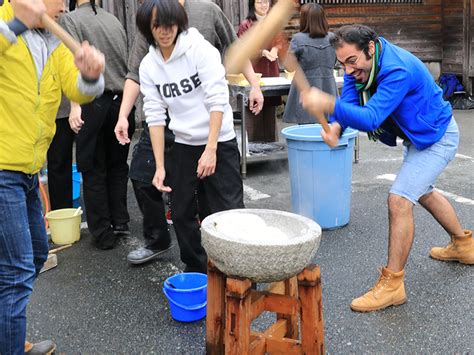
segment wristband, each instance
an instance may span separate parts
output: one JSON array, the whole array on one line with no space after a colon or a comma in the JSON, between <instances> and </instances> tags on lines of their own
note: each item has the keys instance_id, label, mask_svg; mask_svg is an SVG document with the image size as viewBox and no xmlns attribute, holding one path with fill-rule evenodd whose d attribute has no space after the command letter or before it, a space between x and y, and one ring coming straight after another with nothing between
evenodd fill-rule
<instances>
[{"instance_id":1,"label":"wristband","mask_svg":"<svg viewBox=\"0 0 474 355\"><path fill-rule=\"evenodd\" d=\"M8 22L7 25L11 31L16 35L14 36L18 36L20 35L28 30L28 27L22 22L17 18L15 17L12 21Z\"/></svg>"},{"instance_id":2,"label":"wristband","mask_svg":"<svg viewBox=\"0 0 474 355\"><path fill-rule=\"evenodd\" d=\"M94 84L98 82L100 78L95 79L91 78L88 77L83 75L82 73L81 75L82 79L88 84Z\"/></svg>"}]
</instances>

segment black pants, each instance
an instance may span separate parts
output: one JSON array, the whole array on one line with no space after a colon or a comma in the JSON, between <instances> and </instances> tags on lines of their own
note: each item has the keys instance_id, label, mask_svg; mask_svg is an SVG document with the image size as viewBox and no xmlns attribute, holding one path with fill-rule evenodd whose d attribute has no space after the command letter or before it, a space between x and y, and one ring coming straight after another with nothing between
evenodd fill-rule
<instances>
[{"instance_id":1,"label":"black pants","mask_svg":"<svg viewBox=\"0 0 474 355\"><path fill-rule=\"evenodd\" d=\"M217 162L215 174L202 180L197 177L196 173L198 162L206 146L193 146L175 143L171 153L173 169L171 204L173 223L180 248L181 259L187 266L187 271L207 272L207 256L201 244L201 236L199 224L195 217L196 191L200 191L198 197L199 212L201 220L210 214L226 210L244 207L243 198L243 187L240 172L240 157L236 139L227 142L219 143L217 150Z\"/></svg>"},{"instance_id":2,"label":"black pants","mask_svg":"<svg viewBox=\"0 0 474 355\"><path fill-rule=\"evenodd\" d=\"M136 199L137 199L138 205L143 217L143 233L145 241L145 247L155 251L166 248L171 243L171 239L165 215L165 208L162 193L156 189L156 187L151 184L131 179L132 182Z\"/></svg>"},{"instance_id":3,"label":"black pants","mask_svg":"<svg viewBox=\"0 0 474 355\"><path fill-rule=\"evenodd\" d=\"M129 145L120 145L115 137L114 130L118 117L121 101L119 96L106 94L88 105L84 105L82 111L84 126L79 134L89 134L95 138L95 148L92 144L94 140L90 138L90 146L85 146L84 137L78 138L78 165L87 167L82 170L84 198L88 228L92 235L96 238L96 242L99 246L102 242L110 244L113 239L112 225L119 225L128 223L130 219L127 209L128 155ZM129 116L129 136L132 136L135 128L134 109ZM92 126L98 122L102 123L95 128L95 132L82 131L89 122ZM88 155L79 149L91 149L91 145L94 150ZM109 248L113 245L103 245ZM83 161L88 159L93 161Z\"/></svg>"},{"instance_id":4,"label":"black pants","mask_svg":"<svg viewBox=\"0 0 474 355\"><path fill-rule=\"evenodd\" d=\"M71 129L67 118L61 118L56 120L56 132L48 151L47 155L48 167L48 185L51 210L66 208L72 208L73 204L72 193L72 151L75 134Z\"/></svg>"}]
</instances>

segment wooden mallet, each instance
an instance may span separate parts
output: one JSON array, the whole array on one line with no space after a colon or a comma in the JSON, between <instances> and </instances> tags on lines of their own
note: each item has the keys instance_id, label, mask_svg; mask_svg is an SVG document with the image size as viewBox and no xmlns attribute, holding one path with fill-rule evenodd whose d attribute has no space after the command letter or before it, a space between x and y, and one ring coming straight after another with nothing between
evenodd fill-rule
<instances>
[{"instance_id":1,"label":"wooden mallet","mask_svg":"<svg viewBox=\"0 0 474 355\"><path fill-rule=\"evenodd\" d=\"M47 29L52 33L66 45L71 51L74 55L81 47L81 44L78 42L58 24L46 14L43 14L41 19L43 26Z\"/></svg>"},{"instance_id":2,"label":"wooden mallet","mask_svg":"<svg viewBox=\"0 0 474 355\"><path fill-rule=\"evenodd\" d=\"M284 27L295 12L295 2L292 0L279 0L264 19L258 22L251 28L236 42L227 51L224 63L227 73L237 74L240 73L249 59L251 60L260 56L261 51ZM293 80L300 93L310 89L310 85L305 75L293 54L287 52L285 64L286 68L291 71L296 71ZM316 117L326 133L330 133L330 128L322 112Z\"/></svg>"}]
</instances>

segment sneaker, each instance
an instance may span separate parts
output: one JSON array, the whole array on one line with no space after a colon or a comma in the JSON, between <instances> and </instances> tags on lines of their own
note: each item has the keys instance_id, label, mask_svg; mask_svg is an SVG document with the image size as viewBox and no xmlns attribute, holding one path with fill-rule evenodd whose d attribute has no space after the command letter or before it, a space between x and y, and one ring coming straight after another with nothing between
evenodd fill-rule
<instances>
[{"instance_id":1,"label":"sneaker","mask_svg":"<svg viewBox=\"0 0 474 355\"><path fill-rule=\"evenodd\" d=\"M47 340L37 343L31 343L27 341L25 343L25 354L34 355L49 355L54 353L56 349L56 345L53 341L49 340Z\"/></svg>"},{"instance_id":2,"label":"sneaker","mask_svg":"<svg viewBox=\"0 0 474 355\"><path fill-rule=\"evenodd\" d=\"M142 247L136 250L130 252L127 257L128 262L135 265L142 264L152 260L156 258L173 247L173 246L172 242L168 247L154 251L145 247Z\"/></svg>"},{"instance_id":3,"label":"sneaker","mask_svg":"<svg viewBox=\"0 0 474 355\"><path fill-rule=\"evenodd\" d=\"M172 216L171 213L171 209L167 209L169 210L166 213L166 219L168 224L170 225L174 224L173 223L171 216Z\"/></svg>"},{"instance_id":4,"label":"sneaker","mask_svg":"<svg viewBox=\"0 0 474 355\"><path fill-rule=\"evenodd\" d=\"M115 235L130 235L130 231L128 225L128 224L124 223L126 224L121 224L113 226L113 231Z\"/></svg>"}]
</instances>

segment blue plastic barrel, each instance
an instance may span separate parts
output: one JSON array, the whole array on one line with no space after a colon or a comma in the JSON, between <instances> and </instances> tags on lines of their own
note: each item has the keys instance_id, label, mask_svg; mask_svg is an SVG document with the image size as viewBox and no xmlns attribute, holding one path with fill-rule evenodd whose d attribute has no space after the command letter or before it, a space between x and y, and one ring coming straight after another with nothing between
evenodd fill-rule
<instances>
[{"instance_id":1,"label":"blue plastic barrel","mask_svg":"<svg viewBox=\"0 0 474 355\"><path fill-rule=\"evenodd\" d=\"M163 291L169 302L170 310L172 318L181 322L192 322L204 318L206 315L207 297L207 275L200 273L182 273L169 277L164 283Z\"/></svg>"},{"instance_id":2,"label":"blue plastic barrel","mask_svg":"<svg viewBox=\"0 0 474 355\"><path fill-rule=\"evenodd\" d=\"M73 201L79 199L80 195L81 177L81 173L77 171L77 166L76 164L72 164L72 179L73 197Z\"/></svg>"},{"instance_id":3,"label":"blue plastic barrel","mask_svg":"<svg viewBox=\"0 0 474 355\"><path fill-rule=\"evenodd\" d=\"M352 173L353 148L358 131L350 128L346 129L339 141L338 147L330 148L323 140L321 136L321 125L316 124L286 127L281 131L287 140L291 190L291 199L293 212L315 220L323 229L335 229L348 225L350 218L351 187Z\"/></svg>"}]
</instances>

